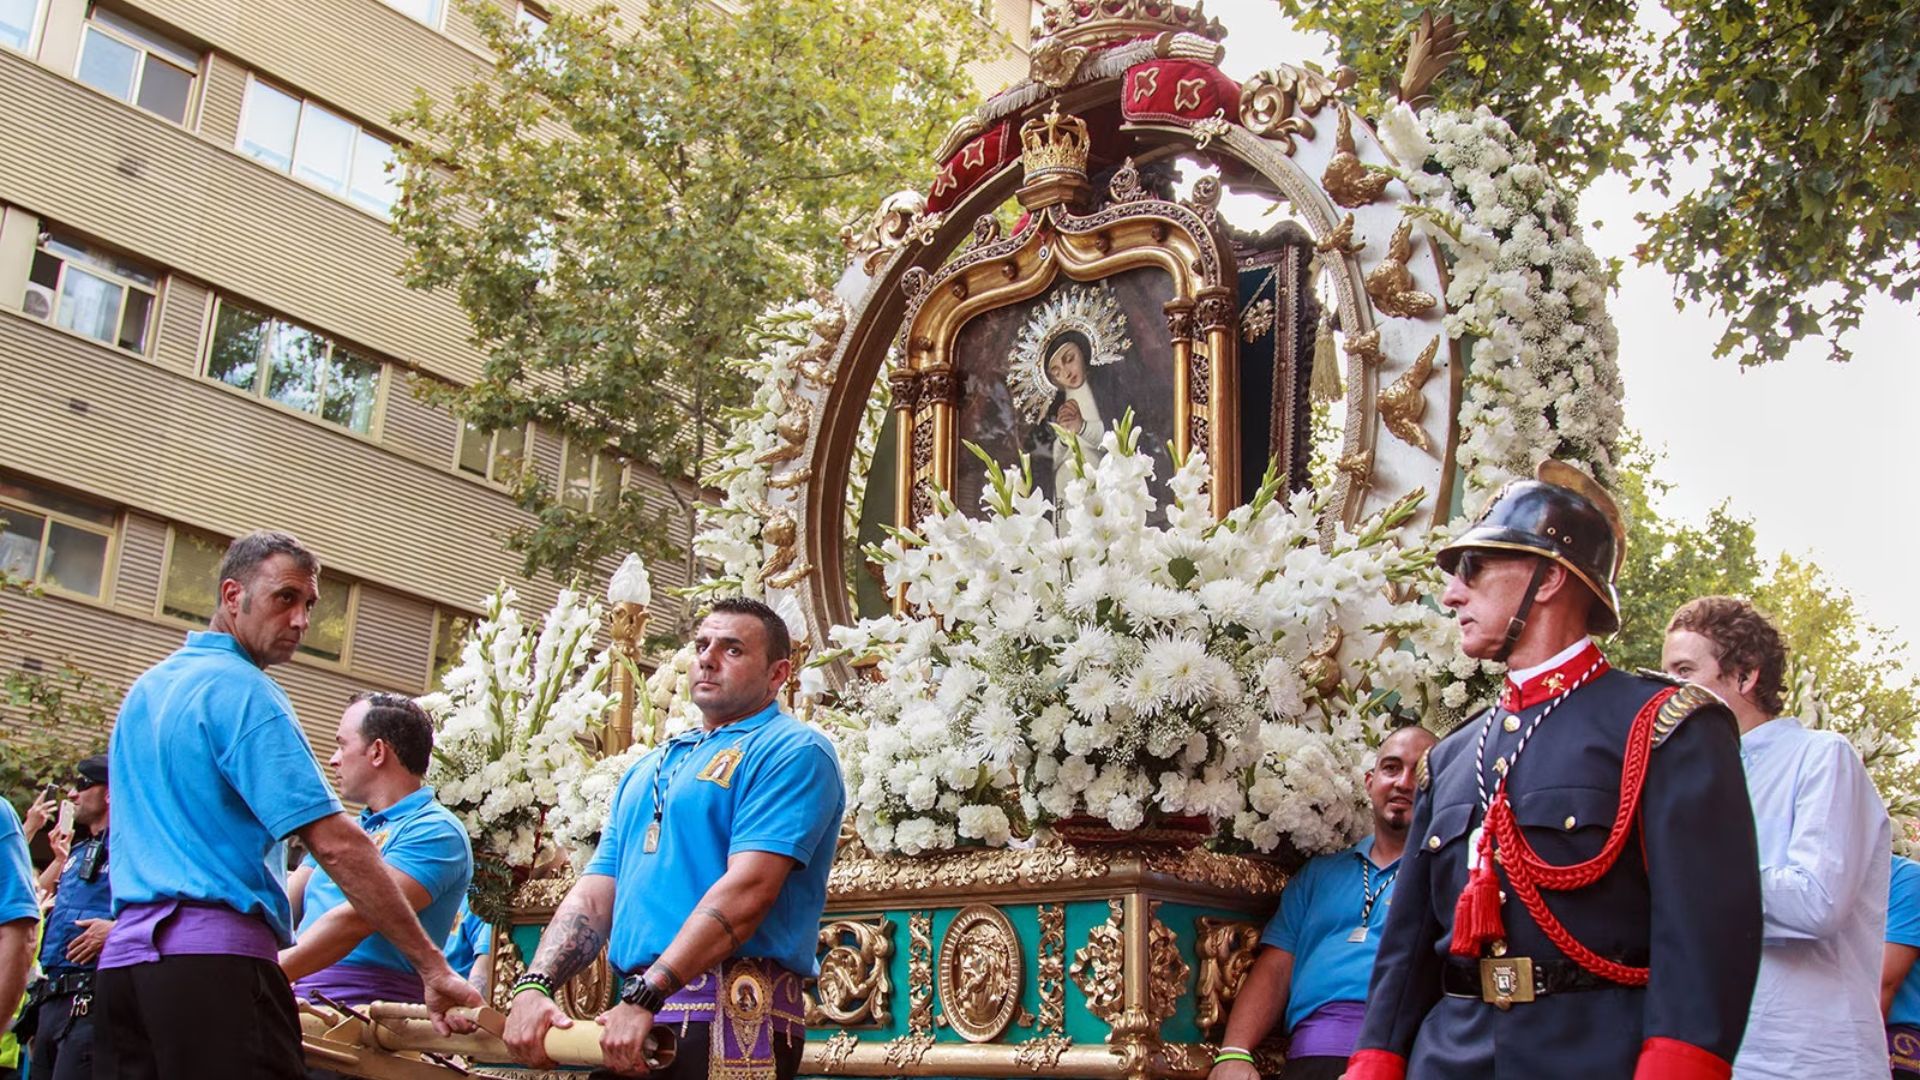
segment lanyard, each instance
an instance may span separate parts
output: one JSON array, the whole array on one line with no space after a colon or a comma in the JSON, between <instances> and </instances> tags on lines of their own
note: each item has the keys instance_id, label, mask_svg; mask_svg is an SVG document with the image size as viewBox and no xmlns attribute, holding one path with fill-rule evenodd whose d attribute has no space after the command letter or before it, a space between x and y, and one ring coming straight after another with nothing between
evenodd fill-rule
<instances>
[{"instance_id":1,"label":"lanyard","mask_svg":"<svg viewBox=\"0 0 1920 1080\"><path fill-rule=\"evenodd\" d=\"M661 759L656 765L652 780L653 812L651 821L645 833L644 850L649 853L657 851L664 814L664 796L686 764L696 756L699 749L715 731L703 731L693 742L687 753L682 756L670 773L665 770L680 739L669 741L663 749Z\"/></svg>"},{"instance_id":2,"label":"lanyard","mask_svg":"<svg viewBox=\"0 0 1920 1080\"><path fill-rule=\"evenodd\" d=\"M1507 780L1521 753L1541 723L1594 675L1605 663L1604 659L1597 659L1593 665L1544 709L1525 729L1511 754L1495 760L1501 775L1493 795L1497 796L1503 793ZM1489 808L1491 800L1486 781L1487 769L1485 751L1489 732L1500 709L1496 707L1488 711L1479 736L1476 754L1476 782L1478 786L1479 806L1483 813ZM1469 855L1470 865L1474 854L1470 849Z\"/></svg>"},{"instance_id":3,"label":"lanyard","mask_svg":"<svg viewBox=\"0 0 1920 1080\"><path fill-rule=\"evenodd\" d=\"M1391 868L1382 871L1377 888L1373 884L1373 873L1375 868L1370 857L1365 854L1358 854L1363 866L1362 896L1363 900L1359 917L1359 925L1363 928L1369 925L1371 913L1376 903L1392 886L1397 876L1398 864Z\"/></svg>"}]
</instances>

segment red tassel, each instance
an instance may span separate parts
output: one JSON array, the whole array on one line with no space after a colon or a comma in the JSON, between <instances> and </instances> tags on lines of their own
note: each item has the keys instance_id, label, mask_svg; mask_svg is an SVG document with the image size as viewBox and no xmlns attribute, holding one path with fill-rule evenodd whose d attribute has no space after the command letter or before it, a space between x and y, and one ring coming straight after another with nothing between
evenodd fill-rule
<instances>
[{"instance_id":1,"label":"red tassel","mask_svg":"<svg viewBox=\"0 0 1920 1080\"><path fill-rule=\"evenodd\" d=\"M1499 880L1493 868L1491 830L1483 830L1478 847L1476 864L1456 905L1450 951L1454 956L1479 957L1485 946L1504 938L1506 933L1501 913L1501 893ZM1497 800L1489 812L1489 819L1502 808L1503 803Z\"/></svg>"}]
</instances>

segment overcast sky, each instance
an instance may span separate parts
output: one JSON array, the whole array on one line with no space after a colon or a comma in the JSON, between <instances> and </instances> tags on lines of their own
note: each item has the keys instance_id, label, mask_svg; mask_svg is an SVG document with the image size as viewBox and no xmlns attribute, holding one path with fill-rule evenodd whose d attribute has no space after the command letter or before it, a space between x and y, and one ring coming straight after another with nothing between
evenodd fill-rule
<instances>
[{"instance_id":1,"label":"overcast sky","mask_svg":"<svg viewBox=\"0 0 1920 1080\"><path fill-rule=\"evenodd\" d=\"M1742 371L1734 361L1711 355L1723 323L1697 304L1677 313L1671 279L1662 270L1634 266L1630 254L1642 235L1634 215L1661 205L1650 191L1630 195L1624 178L1608 177L1589 189L1581 205L1587 240L1602 257L1619 256L1628 264L1609 306L1620 333L1627 422L1667 455L1659 474L1677 485L1663 507L1668 514L1698 523L1722 500L1754 522L1762 555L1809 554L1880 623L1910 645L1920 636L1920 576L1913 553L1920 552L1920 510L1914 505L1916 445L1899 442L1902 429L1915 439L1920 387L1920 310L1879 297L1849 341L1855 358L1844 366L1828 362L1824 342L1807 342L1785 362ZM1206 10L1228 26L1226 73L1240 79L1277 62L1331 61L1326 38L1295 32L1280 16L1272 0L1209 0Z\"/></svg>"}]
</instances>

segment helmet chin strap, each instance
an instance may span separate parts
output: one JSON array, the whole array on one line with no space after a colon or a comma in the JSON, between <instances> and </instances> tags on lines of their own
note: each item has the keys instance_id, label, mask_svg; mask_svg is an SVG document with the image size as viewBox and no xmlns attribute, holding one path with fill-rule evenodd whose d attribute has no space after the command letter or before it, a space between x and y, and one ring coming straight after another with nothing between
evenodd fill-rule
<instances>
[{"instance_id":1,"label":"helmet chin strap","mask_svg":"<svg viewBox=\"0 0 1920 1080\"><path fill-rule=\"evenodd\" d=\"M1550 560L1540 556L1536 561L1536 566L1515 613L1511 618L1500 648L1493 658L1496 662L1505 664L1523 632L1540 587L1551 566Z\"/></svg>"}]
</instances>

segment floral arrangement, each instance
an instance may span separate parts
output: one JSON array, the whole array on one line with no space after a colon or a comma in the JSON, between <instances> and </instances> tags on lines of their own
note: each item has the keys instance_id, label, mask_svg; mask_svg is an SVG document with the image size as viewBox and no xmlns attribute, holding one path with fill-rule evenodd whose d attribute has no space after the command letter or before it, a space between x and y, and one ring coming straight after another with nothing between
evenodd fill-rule
<instances>
[{"instance_id":1,"label":"floral arrangement","mask_svg":"<svg viewBox=\"0 0 1920 1080\"><path fill-rule=\"evenodd\" d=\"M909 611L835 630L840 654L876 660L881 679L857 685L836 716L857 831L873 850L913 853L972 843L998 847L1036 828L1087 818L1124 830L1183 816L1228 823L1232 838L1258 850L1325 851L1347 843L1366 820L1353 776L1360 752L1388 729L1397 692L1416 690L1417 666L1388 645L1427 624L1416 601L1394 601L1395 588L1426 573L1422 545L1401 543L1398 532L1422 496L1417 492L1357 531L1337 530L1330 546L1319 544L1321 502L1309 492L1282 500L1271 477L1255 500L1216 523L1207 504L1205 456L1195 453L1175 470L1165 525L1149 524L1151 463L1124 420L1093 464L1083 455L1056 508L1034 490L1030 475L989 464L980 517L966 517L944 502L918 533L900 531L871 555L884 565L889 588L903 589Z\"/></svg>"},{"instance_id":2,"label":"floral arrangement","mask_svg":"<svg viewBox=\"0 0 1920 1080\"><path fill-rule=\"evenodd\" d=\"M593 647L601 623L602 605L573 590L562 590L541 624L529 627L517 609L517 593L503 583L487 601L486 614L463 644L459 663L443 676L442 689L419 700L436 722L433 762L428 775L440 800L465 823L476 850L476 881L488 879L490 892L506 888L495 878L529 874L551 856L545 833L553 824L550 808L559 803L563 783L588 764L596 737L614 703L607 692L610 658Z\"/></svg>"},{"instance_id":3,"label":"floral arrangement","mask_svg":"<svg viewBox=\"0 0 1920 1080\"><path fill-rule=\"evenodd\" d=\"M1534 465L1550 456L1580 462L1604 483L1612 479L1612 450L1622 425L1622 386L1617 364L1618 335L1603 305L1612 275L1586 244L1575 221L1577 203L1535 163L1533 147L1487 110L1415 112L1403 103L1386 116L1378 129L1382 142L1403 167L1400 176L1420 205L1410 211L1427 220L1450 259L1446 327L1453 338L1472 338L1472 358L1458 420L1462 434L1457 461L1465 472L1470 511L1513 478L1531 476Z\"/></svg>"}]
</instances>

